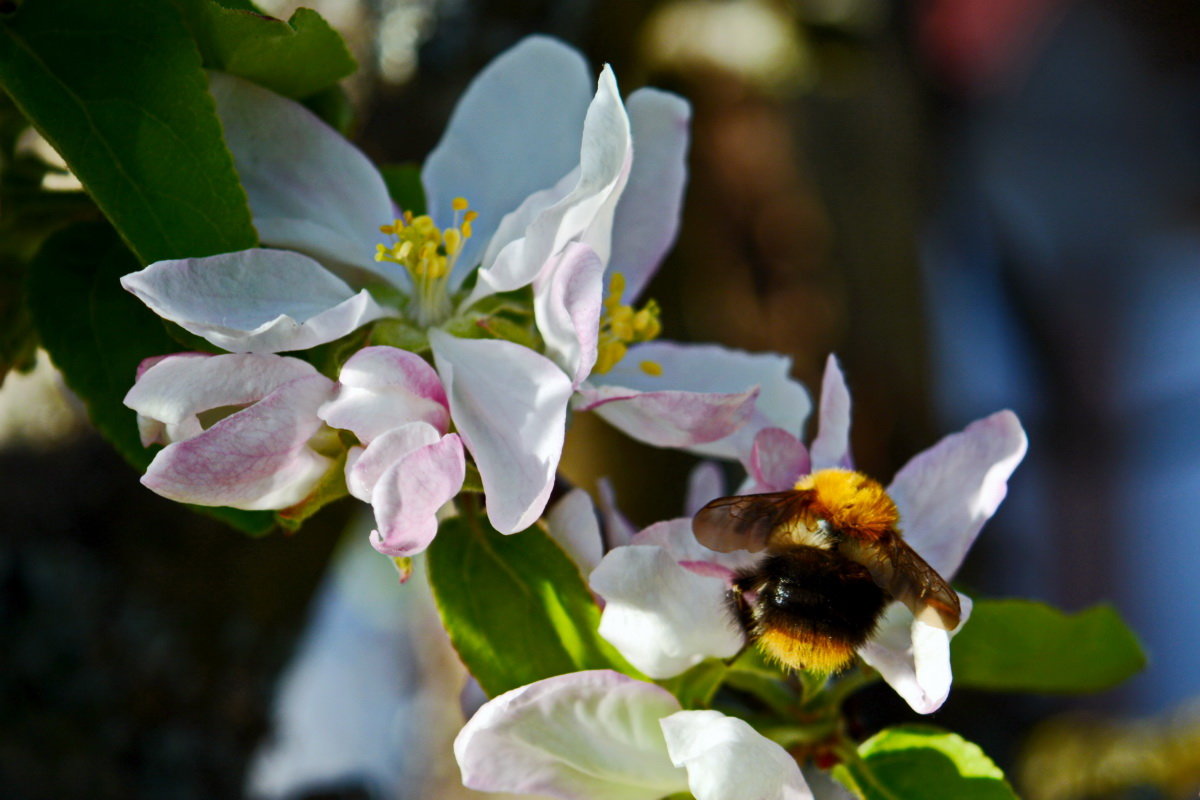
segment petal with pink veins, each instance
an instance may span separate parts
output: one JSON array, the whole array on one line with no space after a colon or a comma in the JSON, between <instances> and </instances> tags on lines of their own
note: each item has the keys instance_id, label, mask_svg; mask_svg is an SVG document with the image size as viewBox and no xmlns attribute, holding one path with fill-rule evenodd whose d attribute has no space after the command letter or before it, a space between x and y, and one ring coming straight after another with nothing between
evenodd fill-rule
<instances>
[{"instance_id":1,"label":"petal with pink veins","mask_svg":"<svg viewBox=\"0 0 1200 800\"><path fill-rule=\"evenodd\" d=\"M720 567L723 575L757 565L761 559L761 555L739 550L724 553L711 550L699 542L693 532L691 517L682 517L652 524L633 537L630 543L636 545L650 545L663 548L675 561L690 565L709 563Z\"/></svg>"},{"instance_id":2,"label":"petal with pink veins","mask_svg":"<svg viewBox=\"0 0 1200 800\"><path fill-rule=\"evenodd\" d=\"M590 587L606 601L599 628L600 634L617 648L629 662L650 677L660 679L678 675L708 657L728 658L736 654L744 645L744 637L726 606L727 582L718 577L703 576L682 566L661 546L631 545L610 551L590 576Z\"/></svg>"},{"instance_id":3,"label":"petal with pink veins","mask_svg":"<svg viewBox=\"0 0 1200 800\"><path fill-rule=\"evenodd\" d=\"M365 445L389 430L417 420L427 423L443 434L449 427L448 401L443 387L434 368L415 353L388 346L373 346L361 349L345 362L339 374L339 384L336 397L320 409L320 416L332 427L350 430Z\"/></svg>"},{"instance_id":4,"label":"petal with pink veins","mask_svg":"<svg viewBox=\"0 0 1200 800\"><path fill-rule=\"evenodd\" d=\"M635 92L625 101L631 128L634 156L629 178L616 209L613 225L613 238L608 274L621 273L627 281L621 302L630 304L638 297L659 266L677 233L687 173L686 159L689 141L690 106L687 101L673 94L647 88Z\"/></svg>"},{"instance_id":5,"label":"petal with pink veins","mask_svg":"<svg viewBox=\"0 0 1200 800\"><path fill-rule=\"evenodd\" d=\"M436 443L441 437L441 432L426 422L416 421L392 429L373 439L368 446L350 448L346 466L346 477L347 489L351 495L365 502L371 503L374 488L383 474L403 457L416 449Z\"/></svg>"},{"instance_id":6,"label":"petal with pink veins","mask_svg":"<svg viewBox=\"0 0 1200 800\"><path fill-rule=\"evenodd\" d=\"M513 533L529 527L541 516L552 489L564 441L567 405L572 391L570 379L549 359L521 345L502 340L462 339L432 328L428 335L439 374L447 392L452 418L480 471L485 492L488 516L493 526L502 533Z\"/></svg>"},{"instance_id":7,"label":"petal with pink veins","mask_svg":"<svg viewBox=\"0 0 1200 800\"><path fill-rule=\"evenodd\" d=\"M888 607L876 633L859 651L864 661L879 672L883 678L917 713L928 714L938 710L948 697L952 681L949 642L970 616L972 605L970 598L960 593L962 616L958 627L951 633L915 619L907 607L899 603L893 603Z\"/></svg>"},{"instance_id":8,"label":"petal with pink veins","mask_svg":"<svg viewBox=\"0 0 1200 800\"><path fill-rule=\"evenodd\" d=\"M578 52L550 38L538 36L528 37L495 59L474 79L458 103L439 144L426 160L422 174L430 214L441 228L450 224L454 217L452 200L464 196L481 216L473 223L475 236L465 241L450 282L455 289L476 264L504 215L518 207L529 194L552 186L579 163L579 143L592 93L591 72Z\"/></svg>"},{"instance_id":9,"label":"petal with pink veins","mask_svg":"<svg viewBox=\"0 0 1200 800\"><path fill-rule=\"evenodd\" d=\"M121 284L158 315L230 352L270 353L305 349L337 339L369 322L393 313L380 307L366 290L355 293L350 287L311 258L295 252L259 248L201 258L157 261L144 269L122 277Z\"/></svg>"},{"instance_id":10,"label":"petal with pink veins","mask_svg":"<svg viewBox=\"0 0 1200 800\"><path fill-rule=\"evenodd\" d=\"M812 800L813 796L795 759L782 747L756 731L746 721L712 710L678 711L660 721L672 762L687 769L689 790L696 800Z\"/></svg>"},{"instance_id":11,"label":"petal with pink veins","mask_svg":"<svg viewBox=\"0 0 1200 800\"><path fill-rule=\"evenodd\" d=\"M1008 479L1025 454L1028 440L1015 414L1005 410L970 424L963 431L947 436L931 448L917 455L898 472L888 490L899 511L906 541L938 572L948 580L954 575L983 525L995 512L1006 493Z\"/></svg>"},{"instance_id":12,"label":"petal with pink veins","mask_svg":"<svg viewBox=\"0 0 1200 800\"><path fill-rule=\"evenodd\" d=\"M418 447L402 456L380 476L370 493L378 529L371 532L371 544L382 554L397 557L412 556L426 549L437 533L438 526L437 511L457 495L462 486L465 475L465 458L461 440L457 434L448 434L432 444Z\"/></svg>"},{"instance_id":13,"label":"petal with pink veins","mask_svg":"<svg viewBox=\"0 0 1200 800\"><path fill-rule=\"evenodd\" d=\"M812 468L808 452L800 441L785 430L771 427L762 429L755 437L746 469L754 481L753 487L745 493L761 493L782 491L792 489L799 477L808 474Z\"/></svg>"},{"instance_id":14,"label":"petal with pink veins","mask_svg":"<svg viewBox=\"0 0 1200 800\"><path fill-rule=\"evenodd\" d=\"M831 354L827 360L821 390L818 432L810 446L813 471L829 468L851 468L849 435L851 415L851 398L843 374L835 356Z\"/></svg>"},{"instance_id":15,"label":"petal with pink veins","mask_svg":"<svg viewBox=\"0 0 1200 800\"><path fill-rule=\"evenodd\" d=\"M465 725L455 741L454 750L466 786L476 790L545 796L567 800L657 800L687 789L686 771L671 764L659 720L681 710L677 700L662 688L606 669L558 675L507 692L485 703Z\"/></svg>"},{"instance_id":16,"label":"petal with pink veins","mask_svg":"<svg viewBox=\"0 0 1200 800\"><path fill-rule=\"evenodd\" d=\"M395 212L382 177L366 156L304 106L245 80L221 73L209 72L209 84L231 153L262 242L271 246L297 250L329 262L380 275L403 287L408 285L407 276L393 264L374 262L375 244L381 240L378 226L391 222Z\"/></svg>"},{"instance_id":17,"label":"petal with pink veins","mask_svg":"<svg viewBox=\"0 0 1200 800\"><path fill-rule=\"evenodd\" d=\"M604 265L595 252L587 245L572 242L561 253L553 258L543 273L534 283L534 305L538 328L546 345L546 352L572 379L573 386L578 386L590 372L596 360L598 331L602 305Z\"/></svg>"},{"instance_id":18,"label":"petal with pink veins","mask_svg":"<svg viewBox=\"0 0 1200 800\"><path fill-rule=\"evenodd\" d=\"M144 485L168 499L202 505L227 506L249 510L282 509L302 501L334 463L308 446L308 441L323 425L315 411L332 394L333 382L318 374L286 382L256 403L221 420L196 437L169 445L156 455L141 480Z\"/></svg>"}]
</instances>

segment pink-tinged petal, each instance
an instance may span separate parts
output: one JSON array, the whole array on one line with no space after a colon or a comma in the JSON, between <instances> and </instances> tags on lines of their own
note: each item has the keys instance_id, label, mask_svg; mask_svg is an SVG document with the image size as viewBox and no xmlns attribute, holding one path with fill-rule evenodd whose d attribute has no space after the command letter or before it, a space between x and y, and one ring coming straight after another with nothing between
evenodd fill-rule
<instances>
[{"instance_id":1,"label":"pink-tinged petal","mask_svg":"<svg viewBox=\"0 0 1200 800\"><path fill-rule=\"evenodd\" d=\"M578 52L554 40L538 36L526 38L491 62L472 82L454 110L443 138L425 162L422 175L430 213L442 228L453 221L452 199L465 196L480 216L473 224L475 235L464 244L450 282L456 288L478 259L503 217L533 192L552 186L578 163L580 139L592 91L590 71Z\"/></svg>"},{"instance_id":2,"label":"pink-tinged petal","mask_svg":"<svg viewBox=\"0 0 1200 800\"><path fill-rule=\"evenodd\" d=\"M567 553L585 575L591 572L599 563L603 555L603 542L595 508L587 492L578 488L570 491L551 508L546 518L547 527L550 535Z\"/></svg>"},{"instance_id":3,"label":"pink-tinged petal","mask_svg":"<svg viewBox=\"0 0 1200 800\"><path fill-rule=\"evenodd\" d=\"M415 353L388 346L374 346L360 349L344 364L339 375L339 386L335 398L321 408L319 414L330 426L351 431L364 443L369 443L387 431L414 421L423 421L445 434L449 426L449 410L445 391L433 367Z\"/></svg>"},{"instance_id":4,"label":"pink-tinged petal","mask_svg":"<svg viewBox=\"0 0 1200 800\"><path fill-rule=\"evenodd\" d=\"M567 197L579 182L580 168L576 166L551 187L532 193L515 209L504 216L484 252L481 264L480 281L484 286L477 286L472 296L464 305L468 306L480 298L496 292L512 290L528 284L530 280L524 259L525 235L528 228L541 215Z\"/></svg>"},{"instance_id":5,"label":"pink-tinged petal","mask_svg":"<svg viewBox=\"0 0 1200 800\"><path fill-rule=\"evenodd\" d=\"M590 372L596 360L598 332L602 305L604 265L594 251L586 245L572 242L554 258L534 284L534 303L537 325L546 347L545 351L572 379L573 386L577 387Z\"/></svg>"},{"instance_id":6,"label":"pink-tinged petal","mask_svg":"<svg viewBox=\"0 0 1200 800\"><path fill-rule=\"evenodd\" d=\"M633 537L630 543L634 545L647 545L661 547L676 561L686 564L696 572L703 571L692 565L707 563L719 565L723 570L718 574L724 577L731 572L755 566L761 559L760 555L741 550L724 553L711 550L699 542L694 535L690 516L653 523Z\"/></svg>"},{"instance_id":7,"label":"pink-tinged petal","mask_svg":"<svg viewBox=\"0 0 1200 800\"><path fill-rule=\"evenodd\" d=\"M346 463L346 482L349 493L364 502L372 502L374 488L384 473L402 458L415 450L438 442L441 438L441 432L425 422L417 421L402 425L378 436L365 448L352 448Z\"/></svg>"},{"instance_id":8,"label":"pink-tinged petal","mask_svg":"<svg viewBox=\"0 0 1200 800\"><path fill-rule=\"evenodd\" d=\"M634 154L630 175L617 207L613 224L612 250L608 269L610 274L620 272L627 280L622 302L630 303L639 296L673 242L678 229L687 170L686 161L689 139L690 105L680 97L654 89L641 89L631 94L626 103L631 128Z\"/></svg>"},{"instance_id":9,"label":"pink-tinged petal","mask_svg":"<svg viewBox=\"0 0 1200 800\"><path fill-rule=\"evenodd\" d=\"M689 517L693 516L710 501L726 494L724 478L720 468L715 462L706 460L699 463L689 474L685 499L684 514Z\"/></svg>"},{"instance_id":10,"label":"pink-tinged petal","mask_svg":"<svg viewBox=\"0 0 1200 800\"><path fill-rule=\"evenodd\" d=\"M682 566L663 547L630 545L609 552L590 576L590 587L606 601L599 628L600 634L617 648L630 663L652 678L658 679L676 676L708 657L729 658L742 649L744 638L726 604L726 583L721 578L700 575Z\"/></svg>"},{"instance_id":11,"label":"pink-tinged petal","mask_svg":"<svg viewBox=\"0 0 1200 800\"><path fill-rule=\"evenodd\" d=\"M368 322L393 313L382 309L365 290L357 293L318 263L301 254L283 250L253 249L203 258L161 261L121 278L122 285L158 315L230 352L270 353L305 349L340 338Z\"/></svg>"},{"instance_id":12,"label":"pink-tinged petal","mask_svg":"<svg viewBox=\"0 0 1200 800\"><path fill-rule=\"evenodd\" d=\"M818 432L811 444L812 469L817 470L835 467L848 469L851 465L849 434L851 417L851 400L842 371L835 356L831 354L827 359L821 393Z\"/></svg>"},{"instance_id":13,"label":"pink-tinged petal","mask_svg":"<svg viewBox=\"0 0 1200 800\"><path fill-rule=\"evenodd\" d=\"M660 721L672 762L687 769L689 790L696 800L747 800L754 798L766 800L812 800L813 796L809 790L797 763L780 745L761 735L743 720L712 710L678 711Z\"/></svg>"},{"instance_id":14,"label":"pink-tinged petal","mask_svg":"<svg viewBox=\"0 0 1200 800\"><path fill-rule=\"evenodd\" d=\"M905 539L937 571L948 580L953 576L983 525L994 513L1006 494L1008 479L1027 451L1027 438L1015 414L1006 409L971 424L961 432L947 436L931 448L916 456L898 472L888 490L900 513Z\"/></svg>"},{"instance_id":15,"label":"pink-tinged petal","mask_svg":"<svg viewBox=\"0 0 1200 800\"><path fill-rule=\"evenodd\" d=\"M270 355L217 355L184 353L147 360L140 366L138 380L124 398L124 404L137 412L144 444L155 442L166 444L191 438L204 431L197 414L217 408L243 406L256 402L291 380L318 375L314 367L299 359Z\"/></svg>"},{"instance_id":16,"label":"pink-tinged petal","mask_svg":"<svg viewBox=\"0 0 1200 800\"><path fill-rule=\"evenodd\" d=\"M550 678L505 693L484 704L466 724L455 741L454 750L466 787L484 791L539 795L570 800L655 800L687 789L686 773L671 764L658 720L680 710L679 702L664 689L608 670L575 672Z\"/></svg>"},{"instance_id":17,"label":"pink-tinged petal","mask_svg":"<svg viewBox=\"0 0 1200 800\"><path fill-rule=\"evenodd\" d=\"M938 710L948 697L952 681L949 642L970 616L972 605L970 598L959 593L962 615L958 628L950 632L914 619L912 613L900 603L892 603L887 609L876 634L859 652L865 662L877 670L884 679L917 713L928 714Z\"/></svg>"},{"instance_id":18,"label":"pink-tinged petal","mask_svg":"<svg viewBox=\"0 0 1200 800\"><path fill-rule=\"evenodd\" d=\"M224 418L196 437L169 445L155 456L141 482L167 499L202 505L219 505L251 510L286 508L303 500L332 465L332 460L313 451L306 443L323 426L315 411L332 393L333 382L316 374L287 382L250 407Z\"/></svg>"},{"instance_id":19,"label":"pink-tinged petal","mask_svg":"<svg viewBox=\"0 0 1200 800\"><path fill-rule=\"evenodd\" d=\"M613 215L627 178L632 159L632 149L629 124L612 71L606 65L601 74L595 95L589 107L583 131L577 181L570 191L557 202L533 215L521 238L505 244L492 263L485 263L479 273L478 282L467 304L491 293L514 289L531 283L545 272L553 256L574 240L593 249L602 263L606 263L610 252ZM524 218L558 192L560 186L523 208L518 216ZM506 220L506 235L512 235L513 220Z\"/></svg>"},{"instance_id":20,"label":"pink-tinged petal","mask_svg":"<svg viewBox=\"0 0 1200 800\"><path fill-rule=\"evenodd\" d=\"M412 556L425 550L438 531L437 511L457 495L462 486L465 475L465 457L461 441L457 434L448 434L435 443L419 447L402 456L380 476L371 493L377 528L371 535L371 544L381 553L395 557ZM368 456L365 452L356 466Z\"/></svg>"},{"instance_id":21,"label":"pink-tinged petal","mask_svg":"<svg viewBox=\"0 0 1200 800\"><path fill-rule=\"evenodd\" d=\"M541 516L552 489L564 439L567 405L572 392L571 381L554 363L530 349L508 341L460 339L437 329L429 330L429 338L439 374L448 395L452 418L477 464L485 490L489 520L501 533L513 533L529 527Z\"/></svg>"},{"instance_id":22,"label":"pink-tinged petal","mask_svg":"<svg viewBox=\"0 0 1200 800\"><path fill-rule=\"evenodd\" d=\"M609 423L633 438L658 447L688 448L694 452L703 444L725 438L747 422L753 413L753 403L758 394L757 386L740 394L723 394L668 390L645 393L621 387L609 386L595 387L585 383L579 387L578 410L594 410Z\"/></svg>"},{"instance_id":23,"label":"pink-tinged petal","mask_svg":"<svg viewBox=\"0 0 1200 800\"><path fill-rule=\"evenodd\" d=\"M748 472L754 480L754 486L749 493L761 493L791 490L799 477L812 471L808 452L798 439L781 428L764 428L755 436L748 462Z\"/></svg>"},{"instance_id":24,"label":"pink-tinged petal","mask_svg":"<svg viewBox=\"0 0 1200 800\"><path fill-rule=\"evenodd\" d=\"M375 244L382 240L377 226L390 222L394 212L384 181L370 161L341 135L301 105L247 81L226 74L210 72L210 86L236 168L247 195L256 228L264 244L301 251L333 264L342 264L383 275L406 286L403 271L374 261Z\"/></svg>"},{"instance_id":25,"label":"pink-tinged petal","mask_svg":"<svg viewBox=\"0 0 1200 800\"><path fill-rule=\"evenodd\" d=\"M605 535L605 549L609 550L628 544L638 530L620 510L617 505L615 493L610 480L606 477L602 477L597 480L597 491Z\"/></svg>"}]
</instances>

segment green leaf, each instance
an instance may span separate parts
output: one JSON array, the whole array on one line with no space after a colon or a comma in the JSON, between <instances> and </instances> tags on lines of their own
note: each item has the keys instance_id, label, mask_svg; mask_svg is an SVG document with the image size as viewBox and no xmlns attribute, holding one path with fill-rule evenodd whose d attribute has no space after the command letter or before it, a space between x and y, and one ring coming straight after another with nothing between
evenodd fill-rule
<instances>
[{"instance_id":1,"label":"green leaf","mask_svg":"<svg viewBox=\"0 0 1200 800\"><path fill-rule=\"evenodd\" d=\"M834 770L834 777L867 800L1015 800L1016 796L1003 774L978 746L954 734L925 726L904 726L886 729L865 742Z\"/></svg>"},{"instance_id":2,"label":"green leaf","mask_svg":"<svg viewBox=\"0 0 1200 800\"><path fill-rule=\"evenodd\" d=\"M1146 657L1136 637L1110 605L1101 604L1071 615L1031 599L977 600L969 621L952 641L951 648L955 686L992 690L1049 693L1094 692L1115 686L1145 667Z\"/></svg>"},{"instance_id":3,"label":"green leaf","mask_svg":"<svg viewBox=\"0 0 1200 800\"><path fill-rule=\"evenodd\" d=\"M28 287L30 308L42 342L70 388L83 400L96 427L132 465L144 470L154 453L141 445L134 412L123 405L122 399L134 383L137 366L145 358L179 351L157 316L119 286L119 276L140 268L137 261L108 225L99 222L76 224L49 237L31 264ZM248 533L261 534L273 528L272 513L206 508L202 510Z\"/></svg>"},{"instance_id":4,"label":"green leaf","mask_svg":"<svg viewBox=\"0 0 1200 800\"><path fill-rule=\"evenodd\" d=\"M382 166L380 171L392 200L403 210L412 212L415 217L426 213L426 199L421 178L421 165L413 163Z\"/></svg>"},{"instance_id":5,"label":"green leaf","mask_svg":"<svg viewBox=\"0 0 1200 800\"><path fill-rule=\"evenodd\" d=\"M671 692L680 702L684 709L701 709L710 707L714 695L720 687L726 676L728 668L722 660L712 658L702 661L676 677L655 681L661 686Z\"/></svg>"},{"instance_id":6,"label":"green leaf","mask_svg":"<svg viewBox=\"0 0 1200 800\"><path fill-rule=\"evenodd\" d=\"M600 613L575 563L537 526L513 535L502 535L491 528L485 516L469 513L444 521L428 553L429 576L442 621L459 656L489 697L548 677L580 670L609 668L641 677L597 632Z\"/></svg>"},{"instance_id":7,"label":"green leaf","mask_svg":"<svg viewBox=\"0 0 1200 800\"><path fill-rule=\"evenodd\" d=\"M340 35L314 10L299 8L287 22L248 11L224 8L208 0L180 0L182 10L197 43L205 66L245 78L288 97L302 99L328 88L355 71L356 64Z\"/></svg>"},{"instance_id":8,"label":"green leaf","mask_svg":"<svg viewBox=\"0 0 1200 800\"><path fill-rule=\"evenodd\" d=\"M158 0L124 0L112 3L89 0L37 0L0 19L0 82L24 113L67 162L143 264L169 258L201 256L253 247L257 241L245 197L227 151L195 44L175 4Z\"/></svg>"}]
</instances>

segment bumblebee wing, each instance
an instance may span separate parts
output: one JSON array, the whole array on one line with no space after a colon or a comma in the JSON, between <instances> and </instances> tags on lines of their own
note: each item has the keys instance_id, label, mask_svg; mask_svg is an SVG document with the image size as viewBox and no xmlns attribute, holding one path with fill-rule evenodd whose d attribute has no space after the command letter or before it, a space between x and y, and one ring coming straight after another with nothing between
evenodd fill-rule
<instances>
[{"instance_id":1,"label":"bumblebee wing","mask_svg":"<svg viewBox=\"0 0 1200 800\"><path fill-rule=\"evenodd\" d=\"M810 492L790 490L782 492L724 497L711 501L694 516L692 526L694 534L699 542L710 549L720 552L743 550L758 552L766 548L770 535L782 524L793 518L802 511L810 500Z\"/></svg>"},{"instance_id":2,"label":"bumblebee wing","mask_svg":"<svg viewBox=\"0 0 1200 800\"><path fill-rule=\"evenodd\" d=\"M876 583L909 608L917 619L944 630L952 630L957 627L961 618L961 605L958 595L944 579L914 550L896 533L877 542L847 541L841 546L845 555L867 567Z\"/></svg>"}]
</instances>

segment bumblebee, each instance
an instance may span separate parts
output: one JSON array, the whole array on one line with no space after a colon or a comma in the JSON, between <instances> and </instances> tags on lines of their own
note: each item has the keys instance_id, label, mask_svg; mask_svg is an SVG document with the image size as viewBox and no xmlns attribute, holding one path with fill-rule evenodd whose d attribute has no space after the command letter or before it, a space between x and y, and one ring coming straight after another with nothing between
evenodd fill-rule
<instances>
[{"instance_id":1,"label":"bumblebee","mask_svg":"<svg viewBox=\"0 0 1200 800\"><path fill-rule=\"evenodd\" d=\"M852 470L824 469L802 478L791 491L727 497L709 502L693 519L693 531L698 541L712 550L766 552L757 566L736 572L729 598L730 609L747 634L770 657L788 667L822 673L834 673L849 665L858 649L872 636L887 605L894 599L907 605L920 620L948 631L958 626L961 614L959 597L943 578L905 542L899 529L899 511L879 482Z\"/></svg>"}]
</instances>

